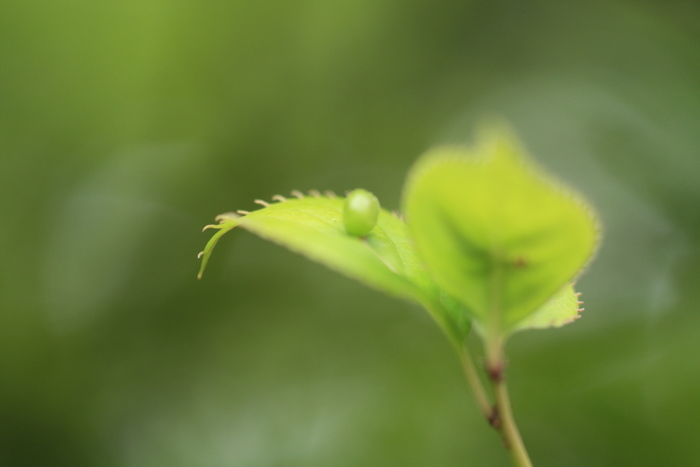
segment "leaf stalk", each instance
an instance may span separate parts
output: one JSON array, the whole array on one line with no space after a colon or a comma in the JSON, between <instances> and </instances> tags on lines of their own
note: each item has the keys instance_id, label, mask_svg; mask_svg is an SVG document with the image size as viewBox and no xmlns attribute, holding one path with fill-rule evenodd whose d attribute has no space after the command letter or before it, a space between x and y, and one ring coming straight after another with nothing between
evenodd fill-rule
<instances>
[{"instance_id":1,"label":"leaf stalk","mask_svg":"<svg viewBox=\"0 0 700 467\"><path fill-rule=\"evenodd\" d=\"M505 379L502 376L499 380L493 381L494 392L496 399L496 408L500 424L499 430L505 446L511 457L514 466L519 467L532 467L532 463L521 437L513 415Z\"/></svg>"},{"instance_id":2,"label":"leaf stalk","mask_svg":"<svg viewBox=\"0 0 700 467\"><path fill-rule=\"evenodd\" d=\"M468 384L471 386L475 399L480 410L487 420L493 416L493 406L485 389L476 367L470 351L466 343L459 354Z\"/></svg>"},{"instance_id":3,"label":"leaf stalk","mask_svg":"<svg viewBox=\"0 0 700 467\"><path fill-rule=\"evenodd\" d=\"M508 452L515 467L532 467L532 463L514 418L505 379L505 366L502 346L496 352L491 346L485 369L493 391L495 403L492 403L479 375L471 353L466 343L459 354L467 381L471 387L478 407L487 421L500 435L505 447Z\"/></svg>"}]
</instances>

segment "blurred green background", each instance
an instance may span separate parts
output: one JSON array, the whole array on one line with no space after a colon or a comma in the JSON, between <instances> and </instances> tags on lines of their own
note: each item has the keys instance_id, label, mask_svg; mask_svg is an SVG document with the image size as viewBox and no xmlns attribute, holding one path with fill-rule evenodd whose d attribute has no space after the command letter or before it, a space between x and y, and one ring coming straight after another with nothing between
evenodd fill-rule
<instances>
[{"instance_id":1,"label":"blurred green background","mask_svg":"<svg viewBox=\"0 0 700 467\"><path fill-rule=\"evenodd\" d=\"M594 264L578 284L587 303L583 319L564 329L523 333L509 343L511 397L523 435L536 466L700 466L700 254L700 4L686 0L561 2L384 0L231 0L7 1L0 4L0 265L0 466L214 467L373 466L508 466L500 441L479 415L448 343L424 311L382 295L241 231L223 239L202 282L195 279L198 253L210 235L199 232L218 212L254 208L253 200L292 190L368 188L390 209L399 208L403 177L420 152L439 142L469 140L477 121L495 116L508 118L540 163L580 190L597 206L605 226L605 241Z\"/></svg>"}]
</instances>

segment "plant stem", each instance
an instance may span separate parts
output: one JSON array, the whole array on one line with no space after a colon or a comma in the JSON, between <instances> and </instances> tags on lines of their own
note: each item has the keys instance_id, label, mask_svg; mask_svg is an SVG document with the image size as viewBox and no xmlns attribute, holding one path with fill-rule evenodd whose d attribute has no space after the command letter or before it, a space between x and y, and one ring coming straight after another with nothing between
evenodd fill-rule
<instances>
[{"instance_id":1,"label":"plant stem","mask_svg":"<svg viewBox=\"0 0 700 467\"><path fill-rule=\"evenodd\" d=\"M473 391L478 407L490 425L498 431L515 467L533 467L514 419L505 380L502 346L493 346L490 361L486 366L488 377L492 384L496 405L492 405L479 375L466 342L459 353L467 380Z\"/></svg>"},{"instance_id":2,"label":"plant stem","mask_svg":"<svg viewBox=\"0 0 700 467\"><path fill-rule=\"evenodd\" d=\"M499 425L497 428L499 430L505 446L509 453L515 467L533 467L514 419L505 380L502 373L499 379L492 379L496 400L496 408Z\"/></svg>"},{"instance_id":3,"label":"plant stem","mask_svg":"<svg viewBox=\"0 0 700 467\"><path fill-rule=\"evenodd\" d=\"M468 382L471 387L478 406L480 410L486 419L490 420L493 415L493 408L480 377L475 366L473 359L466 343L465 343L459 354L466 377Z\"/></svg>"}]
</instances>

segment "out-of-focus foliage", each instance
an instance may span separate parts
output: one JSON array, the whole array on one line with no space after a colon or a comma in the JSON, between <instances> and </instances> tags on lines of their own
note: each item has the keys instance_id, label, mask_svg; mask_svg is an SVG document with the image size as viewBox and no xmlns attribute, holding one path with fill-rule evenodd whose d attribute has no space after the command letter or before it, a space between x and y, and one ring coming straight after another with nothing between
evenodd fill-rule
<instances>
[{"instance_id":1,"label":"out-of-focus foliage","mask_svg":"<svg viewBox=\"0 0 700 467\"><path fill-rule=\"evenodd\" d=\"M570 300L555 300L546 307L546 319L534 319L535 326L547 327L548 321L559 324L577 317L577 301L570 285L590 259L597 245L598 227L591 207L565 187L555 183L529 161L513 135L506 131L491 129L472 147L438 147L427 152L412 168L405 190L404 209L419 254L437 285L459 300L471 313L485 340L500 342L515 330L532 325L533 315L564 287Z\"/></svg>"},{"instance_id":2,"label":"out-of-focus foliage","mask_svg":"<svg viewBox=\"0 0 700 467\"><path fill-rule=\"evenodd\" d=\"M510 120L538 162L578 187L599 209L606 236L594 268L579 281L587 307L578 323L555 331L522 333L509 342L511 395L523 436L537 466L697 465L700 461L698 409L700 334L700 209L700 132L700 7L693 2L443 2L412 0L271 1L79 2L5 2L0 5L0 240L0 466L213 466L502 465L507 462L498 440L478 414L445 340L418 308L383 296L251 236L234 235L221 245L205 281L196 281L202 224L230 208L253 209L252 200L291 190L368 188L388 210L396 209L404 173L421 152L438 143L465 142L477 121L494 115Z\"/></svg>"}]
</instances>

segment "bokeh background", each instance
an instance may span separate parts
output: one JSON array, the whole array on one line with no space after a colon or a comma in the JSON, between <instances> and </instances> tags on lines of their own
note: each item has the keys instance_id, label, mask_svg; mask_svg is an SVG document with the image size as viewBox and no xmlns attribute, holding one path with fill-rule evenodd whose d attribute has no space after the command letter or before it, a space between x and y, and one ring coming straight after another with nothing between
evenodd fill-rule
<instances>
[{"instance_id":1,"label":"bokeh background","mask_svg":"<svg viewBox=\"0 0 700 467\"><path fill-rule=\"evenodd\" d=\"M583 319L565 329L522 333L509 342L509 377L515 413L536 467L700 466L700 254L700 7L696 1L614 1L256 0L8 1L0 8L0 466L214 467L503 466L509 463L497 437L480 417L448 343L423 310L377 293L241 231L224 237L202 282L196 280L197 255L210 235L199 232L219 212L254 208L252 200L294 190L370 188L390 210L398 208L404 175L421 152L438 142L468 142L478 121L495 116L509 120L538 161L582 192L596 205L605 225L605 239L596 261L579 283L587 304Z\"/></svg>"}]
</instances>

